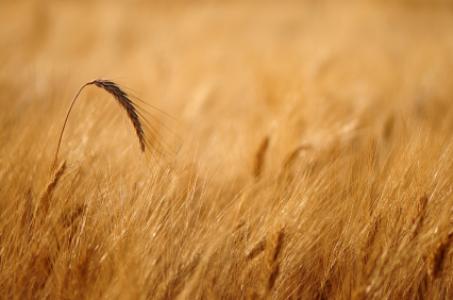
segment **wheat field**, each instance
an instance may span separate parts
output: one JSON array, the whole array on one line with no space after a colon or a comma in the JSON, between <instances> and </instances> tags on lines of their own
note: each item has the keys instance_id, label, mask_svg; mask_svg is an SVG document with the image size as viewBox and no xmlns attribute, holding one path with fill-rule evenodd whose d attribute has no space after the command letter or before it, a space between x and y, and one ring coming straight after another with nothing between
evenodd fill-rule
<instances>
[{"instance_id":1,"label":"wheat field","mask_svg":"<svg viewBox=\"0 0 453 300\"><path fill-rule=\"evenodd\" d=\"M0 297L4 299L453 299L453 5L448 1L284 1L1 1L0 6L0 109ZM130 122L132 108L123 102L115 103L115 91L87 85L79 96L67 123L56 162L52 168L59 136L70 102L82 84L97 79L111 80L125 91L137 106L139 123ZM142 124L147 143L138 140Z\"/></svg>"}]
</instances>

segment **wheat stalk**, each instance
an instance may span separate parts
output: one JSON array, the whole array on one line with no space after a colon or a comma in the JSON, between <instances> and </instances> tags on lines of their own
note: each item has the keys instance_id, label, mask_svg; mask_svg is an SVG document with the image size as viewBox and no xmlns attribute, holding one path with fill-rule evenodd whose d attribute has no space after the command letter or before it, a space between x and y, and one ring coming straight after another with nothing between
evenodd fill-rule
<instances>
[{"instance_id":1,"label":"wheat stalk","mask_svg":"<svg viewBox=\"0 0 453 300\"><path fill-rule=\"evenodd\" d=\"M141 151L144 152L146 148L146 144L145 135L142 123L139 116L136 105L130 98L127 93L120 88L115 82L107 80L102 80L98 79L84 84L78 91L74 97L70 105L68 110L60 133L54 158L52 165L52 170L54 170L58 159L58 155L61 145L62 139L67 123L70 114L72 110L75 103L79 97L84 88L90 85L94 85L104 90L113 96L117 101L120 105L126 111L128 116L132 123L139 141L140 145Z\"/></svg>"}]
</instances>

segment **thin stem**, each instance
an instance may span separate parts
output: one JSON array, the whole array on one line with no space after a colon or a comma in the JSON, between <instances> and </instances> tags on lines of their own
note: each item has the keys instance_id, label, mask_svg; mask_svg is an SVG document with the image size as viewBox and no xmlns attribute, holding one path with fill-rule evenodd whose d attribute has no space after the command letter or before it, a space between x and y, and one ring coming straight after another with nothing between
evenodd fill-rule
<instances>
[{"instance_id":1,"label":"thin stem","mask_svg":"<svg viewBox=\"0 0 453 300\"><path fill-rule=\"evenodd\" d=\"M88 82L82 86L74 97L67 112L62 129L61 130L58 141L57 147L52 165L52 169L50 170L55 170L56 165L58 158L59 151L60 149L63 136L65 128L67 124L68 119L74 105L80 94L85 87L93 83L94 82Z\"/></svg>"}]
</instances>

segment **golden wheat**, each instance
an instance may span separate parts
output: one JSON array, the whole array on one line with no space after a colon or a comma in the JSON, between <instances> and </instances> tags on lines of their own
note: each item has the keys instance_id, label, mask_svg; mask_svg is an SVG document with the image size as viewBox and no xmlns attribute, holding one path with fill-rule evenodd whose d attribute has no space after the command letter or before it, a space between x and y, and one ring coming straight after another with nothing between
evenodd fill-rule
<instances>
[{"instance_id":1,"label":"golden wheat","mask_svg":"<svg viewBox=\"0 0 453 300\"><path fill-rule=\"evenodd\" d=\"M6 46L0 48L0 145L0 299L439 299L453 299L452 245L453 189L453 111L452 107L453 15L448 3L390 1L297 1L165 2L131 1L56 3L45 1L0 1L2 24L0 39ZM159 159L151 165L137 151L171 153L171 132L182 133L182 146L170 162ZM73 99L65 116L61 113L71 87L102 73L116 80L94 80L83 85ZM90 101L99 90L121 107L119 114L107 104ZM156 109L134 96L135 92L178 119L178 129ZM124 131L118 116L133 124L133 132ZM116 84L118 78L137 92ZM83 91L90 100L81 105ZM63 128L55 127L64 116ZM49 160L54 165L49 176Z\"/></svg>"}]
</instances>

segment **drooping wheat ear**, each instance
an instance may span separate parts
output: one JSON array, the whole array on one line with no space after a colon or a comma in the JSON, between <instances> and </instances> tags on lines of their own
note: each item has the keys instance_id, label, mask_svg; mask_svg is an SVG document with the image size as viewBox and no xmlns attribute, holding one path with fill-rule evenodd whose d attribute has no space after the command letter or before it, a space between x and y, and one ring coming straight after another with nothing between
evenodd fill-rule
<instances>
[{"instance_id":1,"label":"drooping wheat ear","mask_svg":"<svg viewBox=\"0 0 453 300\"><path fill-rule=\"evenodd\" d=\"M114 97L120 105L122 107L126 110L127 114L133 125L135 129L137 136L139 140L141 150L144 152L146 147L145 135L142 123L139 116L136 106L125 91L122 90L115 82L107 80L102 80L98 79L87 83L82 86L76 94L71 103L67 113L65 119L62 129L60 133L54 160L52 165L52 169L56 169L55 168L57 161L63 135L69 116L76 101L84 88L90 85L94 85L106 91Z\"/></svg>"},{"instance_id":2,"label":"drooping wheat ear","mask_svg":"<svg viewBox=\"0 0 453 300\"><path fill-rule=\"evenodd\" d=\"M136 107L134 103L124 91L115 83L111 81L105 80L96 80L92 82L98 87L102 88L111 94L126 111L135 129L139 141L141 149L143 153L145 150L145 139L143 127L140 120Z\"/></svg>"}]
</instances>

